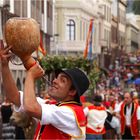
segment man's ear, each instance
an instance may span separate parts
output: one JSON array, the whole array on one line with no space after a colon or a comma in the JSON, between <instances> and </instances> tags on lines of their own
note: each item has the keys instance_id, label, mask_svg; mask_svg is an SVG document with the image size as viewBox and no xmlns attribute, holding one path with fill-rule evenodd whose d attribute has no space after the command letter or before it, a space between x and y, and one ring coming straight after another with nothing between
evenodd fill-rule
<instances>
[{"instance_id":1,"label":"man's ear","mask_svg":"<svg viewBox=\"0 0 140 140\"><path fill-rule=\"evenodd\" d=\"M75 89L71 89L69 92L70 97L71 96L75 96L76 94L76 90Z\"/></svg>"}]
</instances>

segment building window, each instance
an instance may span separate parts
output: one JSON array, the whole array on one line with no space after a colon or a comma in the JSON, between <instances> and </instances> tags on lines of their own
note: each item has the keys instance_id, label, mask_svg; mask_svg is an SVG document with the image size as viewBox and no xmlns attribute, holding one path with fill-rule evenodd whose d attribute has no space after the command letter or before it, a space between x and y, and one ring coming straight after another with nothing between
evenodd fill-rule
<instances>
[{"instance_id":1,"label":"building window","mask_svg":"<svg viewBox=\"0 0 140 140\"><path fill-rule=\"evenodd\" d=\"M83 20L83 40L85 40L85 22Z\"/></svg>"},{"instance_id":2,"label":"building window","mask_svg":"<svg viewBox=\"0 0 140 140\"><path fill-rule=\"evenodd\" d=\"M111 32L111 39L113 43L117 43L117 27L113 27L112 25L111 29L112 27Z\"/></svg>"},{"instance_id":3,"label":"building window","mask_svg":"<svg viewBox=\"0 0 140 140\"><path fill-rule=\"evenodd\" d=\"M80 40L82 40L82 21L80 21Z\"/></svg>"},{"instance_id":4,"label":"building window","mask_svg":"<svg viewBox=\"0 0 140 140\"><path fill-rule=\"evenodd\" d=\"M35 0L31 0L31 17L35 19L36 19L36 1Z\"/></svg>"},{"instance_id":5,"label":"building window","mask_svg":"<svg viewBox=\"0 0 140 140\"><path fill-rule=\"evenodd\" d=\"M22 7L21 3L22 5L22 1L14 1L14 11L16 15L23 16L19 14L23 14L21 12Z\"/></svg>"},{"instance_id":6,"label":"building window","mask_svg":"<svg viewBox=\"0 0 140 140\"><path fill-rule=\"evenodd\" d=\"M75 21L71 19L67 22L66 30L66 34L67 40L75 40Z\"/></svg>"},{"instance_id":7,"label":"building window","mask_svg":"<svg viewBox=\"0 0 140 140\"><path fill-rule=\"evenodd\" d=\"M120 19L120 23L125 24L126 24L126 22L125 11L124 11L120 9L119 14Z\"/></svg>"},{"instance_id":8,"label":"building window","mask_svg":"<svg viewBox=\"0 0 140 140\"><path fill-rule=\"evenodd\" d=\"M52 6L51 2L47 1L47 17L51 19L52 19Z\"/></svg>"},{"instance_id":9,"label":"building window","mask_svg":"<svg viewBox=\"0 0 140 140\"><path fill-rule=\"evenodd\" d=\"M41 3L42 14L44 14L44 0L42 0Z\"/></svg>"},{"instance_id":10,"label":"building window","mask_svg":"<svg viewBox=\"0 0 140 140\"><path fill-rule=\"evenodd\" d=\"M22 1L22 17L27 17L27 0L23 0L25 1Z\"/></svg>"}]
</instances>

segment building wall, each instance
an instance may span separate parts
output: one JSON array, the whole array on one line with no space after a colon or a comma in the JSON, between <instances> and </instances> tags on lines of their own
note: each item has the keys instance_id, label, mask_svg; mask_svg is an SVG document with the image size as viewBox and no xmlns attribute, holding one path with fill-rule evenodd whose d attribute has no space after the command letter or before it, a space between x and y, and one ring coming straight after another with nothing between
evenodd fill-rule
<instances>
[{"instance_id":1,"label":"building wall","mask_svg":"<svg viewBox=\"0 0 140 140\"><path fill-rule=\"evenodd\" d=\"M99 34L99 28L102 29L101 26L104 24L100 24L100 26L99 27L99 22L100 16L98 12L99 1L97 0L97 1L77 0L72 0L74 1L68 0L67 1L61 0L56 0L55 13L55 21L54 19L55 27L54 25L55 29L54 30L55 34L59 34L58 39L58 46L59 53L68 54L74 54L83 55L83 52L85 47L88 31L90 19L94 19L94 33L93 40L94 38L93 48L93 52L96 53L100 53L101 49L100 48L101 44L100 46L99 36L103 35L101 34ZM67 24L70 19L74 21L75 23L75 40L68 40L67 36L67 32L66 28ZM54 51L56 48L56 46L54 46Z\"/></svg>"},{"instance_id":2,"label":"building wall","mask_svg":"<svg viewBox=\"0 0 140 140\"><path fill-rule=\"evenodd\" d=\"M86 42L87 32L88 34L89 22L92 17L94 20L94 29L93 44L92 49L93 57L95 54L99 54L103 53L100 58L100 62L101 66L104 66L106 60L104 57L104 53L108 53L107 50L109 49L111 40L111 6L112 0L98 0L94 1L80 0L72 0L74 1L66 0L68 1L60 0L56 0L55 13L55 22L54 20L55 26L55 33L60 35L57 38L57 43L54 43L54 50L58 50L56 54L59 54L63 52L63 54L80 55L82 56L85 48ZM76 29L76 33L75 40L69 41L71 40L67 40L66 35L66 26L67 22L70 18L71 19L75 21Z\"/></svg>"},{"instance_id":3,"label":"building wall","mask_svg":"<svg viewBox=\"0 0 140 140\"><path fill-rule=\"evenodd\" d=\"M120 35L118 37L119 41L118 39L119 43L118 41L119 45L119 49L121 49L121 47L125 47L125 39L126 25L126 1L122 1L120 0L119 3L118 8L119 12L118 10L119 14L118 12L119 21L118 30L119 30L118 34Z\"/></svg>"},{"instance_id":4,"label":"building wall","mask_svg":"<svg viewBox=\"0 0 140 140\"><path fill-rule=\"evenodd\" d=\"M40 25L40 28L42 31L43 45L45 49L46 49L48 53L50 49L50 36L52 36L52 29L53 11L52 6L54 3L50 0L34 1L36 0L4 0L2 4L1 3L2 7L0 10L0 21L2 21L2 23L1 28L4 29L5 22L10 18L13 17L17 16L22 17L34 18ZM19 89L23 90L25 74L25 69L22 64L22 67L21 65L17 66L10 63L10 68L12 72L14 78L19 88Z\"/></svg>"},{"instance_id":5,"label":"building wall","mask_svg":"<svg viewBox=\"0 0 140 140\"><path fill-rule=\"evenodd\" d=\"M108 67L109 63L110 63L110 59L108 59L108 50L110 49L111 41L111 7L112 1L110 0L103 0L102 3L104 11L103 27L103 30L100 32L104 35L101 37L103 37L101 41L100 40L101 44L101 50L100 59L100 63L101 67Z\"/></svg>"},{"instance_id":6,"label":"building wall","mask_svg":"<svg viewBox=\"0 0 140 140\"><path fill-rule=\"evenodd\" d=\"M126 47L127 45L126 50L127 53L133 52L136 52L139 48L139 42L140 32L140 28L137 23L136 21L136 17L133 13L133 15L131 14L127 14L127 18L126 31Z\"/></svg>"},{"instance_id":7,"label":"building wall","mask_svg":"<svg viewBox=\"0 0 140 140\"><path fill-rule=\"evenodd\" d=\"M124 49L125 50L126 45L125 44L126 26L126 7L127 1L125 0L113 0L112 3L112 9L110 10L112 10L111 14L112 12L111 28L111 39L110 48L108 53L111 53L111 63L113 63L114 62L116 58L121 56L121 52L122 54Z\"/></svg>"}]
</instances>

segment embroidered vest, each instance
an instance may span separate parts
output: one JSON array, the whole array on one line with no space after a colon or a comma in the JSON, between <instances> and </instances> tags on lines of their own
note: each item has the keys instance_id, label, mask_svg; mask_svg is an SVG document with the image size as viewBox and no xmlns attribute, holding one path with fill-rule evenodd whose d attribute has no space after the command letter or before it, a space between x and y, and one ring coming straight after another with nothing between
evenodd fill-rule
<instances>
[{"instance_id":1,"label":"embroidered vest","mask_svg":"<svg viewBox=\"0 0 140 140\"><path fill-rule=\"evenodd\" d=\"M105 120L107 116L107 112L105 110L107 109L103 106L95 106L93 105L88 107L89 111L87 117L87 122L86 133L89 134L104 134L106 132L105 129L105 125L104 127Z\"/></svg>"},{"instance_id":2,"label":"embroidered vest","mask_svg":"<svg viewBox=\"0 0 140 140\"><path fill-rule=\"evenodd\" d=\"M131 123L130 127L132 136L137 136L138 134L138 126L137 111L138 105L136 103L132 103L131 118ZM125 130L126 120L126 106L124 102L121 106L120 114L121 118L121 134L123 135Z\"/></svg>"},{"instance_id":3,"label":"embroidered vest","mask_svg":"<svg viewBox=\"0 0 140 140\"><path fill-rule=\"evenodd\" d=\"M76 102L66 102L68 103L63 103L58 106L66 106L72 109L74 113L77 123L78 126L80 131L81 131L81 135L77 136L74 136L70 134L67 134L58 129L50 124L48 125L44 125L44 129L42 131L41 128L42 128L40 124L38 124L34 138L35 140L38 139L42 140L46 139L50 140L51 139L63 140L62 139L68 140L76 138L85 139L85 135L86 119L83 111L83 107L76 104ZM40 132L41 131L43 132Z\"/></svg>"}]
</instances>

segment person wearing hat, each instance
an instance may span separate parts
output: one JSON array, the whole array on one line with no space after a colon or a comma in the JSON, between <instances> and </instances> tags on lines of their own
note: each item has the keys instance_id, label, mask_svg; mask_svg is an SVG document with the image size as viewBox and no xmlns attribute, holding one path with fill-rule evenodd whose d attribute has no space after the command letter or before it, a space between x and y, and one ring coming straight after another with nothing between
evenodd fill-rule
<instances>
[{"instance_id":1,"label":"person wearing hat","mask_svg":"<svg viewBox=\"0 0 140 140\"><path fill-rule=\"evenodd\" d=\"M34 139L78 139L82 140L85 139L85 135L86 119L82 106L80 102L80 96L88 89L89 85L89 81L85 73L81 70L77 68L61 70L57 71L57 74L55 78L52 82L52 85L49 87L48 92L49 96L54 99L60 104L57 105L45 104L45 100L35 96L35 81L44 75L44 71L38 63L31 67L26 73L24 92L19 92L17 88L14 80L12 77L8 64L8 60L10 56L9 51L10 47L5 48L1 47L0 50L0 56L2 68L2 74L3 84L5 91L5 93L8 99L15 104L15 110L19 112L20 111L24 112L40 121L35 134Z\"/></svg>"},{"instance_id":2,"label":"person wearing hat","mask_svg":"<svg viewBox=\"0 0 140 140\"><path fill-rule=\"evenodd\" d=\"M97 140L97 139L101 140L103 138L102 136L106 131L105 132L105 128L104 124L107 116L106 108L102 105L102 99L101 95L96 94L93 99L93 105L91 105L85 108L84 111L85 114L87 118L86 133L86 140L88 140L92 139L92 140L96 139Z\"/></svg>"},{"instance_id":3,"label":"person wearing hat","mask_svg":"<svg viewBox=\"0 0 140 140\"><path fill-rule=\"evenodd\" d=\"M123 103L119 107L116 113L118 113L120 117L121 130L122 140L125 139L140 139L140 109L139 105L135 102L133 100L133 94L131 92L127 91L125 91L124 94L124 99Z\"/></svg>"}]
</instances>

